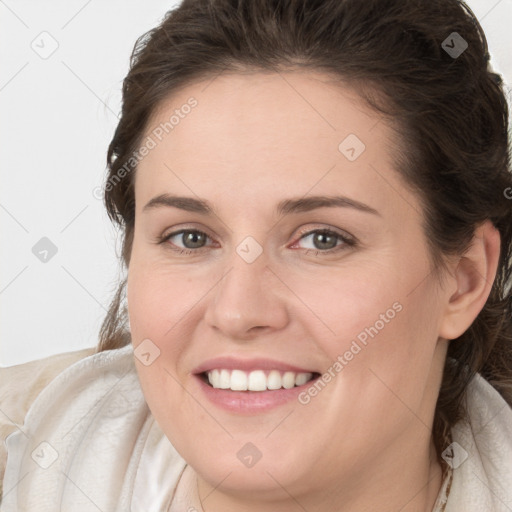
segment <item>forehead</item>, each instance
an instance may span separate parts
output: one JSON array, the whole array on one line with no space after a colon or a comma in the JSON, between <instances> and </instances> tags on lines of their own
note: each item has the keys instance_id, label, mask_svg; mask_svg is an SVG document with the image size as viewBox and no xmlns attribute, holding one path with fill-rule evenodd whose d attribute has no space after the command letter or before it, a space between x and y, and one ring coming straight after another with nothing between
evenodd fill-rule
<instances>
[{"instance_id":1,"label":"forehead","mask_svg":"<svg viewBox=\"0 0 512 512\"><path fill-rule=\"evenodd\" d=\"M396 180L393 170L393 152L396 145L395 134L376 113L366 106L354 90L336 82L327 74L307 72L282 72L221 75L183 87L164 100L153 114L145 132L145 141L151 139L152 148L139 164L136 176L136 192L146 197L177 189L184 192L235 199L243 193L249 201L275 194L304 195L309 191L321 193L332 192L334 187L340 192L361 200L366 193L382 203L386 198L377 198L385 180Z\"/></svg>"}]
</instances>

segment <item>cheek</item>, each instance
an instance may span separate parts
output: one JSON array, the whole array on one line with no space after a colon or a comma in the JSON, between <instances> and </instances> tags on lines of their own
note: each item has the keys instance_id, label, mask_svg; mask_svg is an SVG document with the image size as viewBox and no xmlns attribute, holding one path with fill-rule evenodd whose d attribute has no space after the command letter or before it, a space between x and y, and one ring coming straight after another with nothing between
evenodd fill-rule
<instances>
[{"instance_id":1,"label":"cheek","mask_svg":"<svg viewBox=\"0 0 512 512\"><path fill-rule=\"evenodd\" d=\"M172 332L181 320L191 312L201 296L203 287L202 282L192 277L186 277L183 269L171 269L158 264L140 263L135 259L131 262L128 274L127 289L128 312L130 320L130 326L134 343L137 344L143 338L152 338L158 344L166 338L172 337Z\"/></svg>"},{"instance_id":2,"label":"cheek","mask_svg":"<svg viewBox=\"0 0 512 512\"><path fill-rule=\"evenodd\" d=\"M142 343L155 344L158 355L148 367L137 362L137 370L144 393L151 409L158 420L169 409L173 410L184 402L183 389L178 382L187 379L186 371L179 363L190 344L193 334L194 327L201 309L198 305L198 301L204 294L205 282L193 277L185 277L182 269L170 269L157 263L150 263L138 258L133 258L128 273L127 290L128 312L133 345L137 355L137 347Z\"/></svg>"},{"instance_id":3,"label":"cheek","mask_svg":"<svg viewBox=\"0 0 512 512\"><path fill-rule=\"evenodd\" d=\"M373 394L371 382L376 380L374 373L380 376L395 389L408 388L413 395L415 389L421 389L427 379L437 340L438 324L440 313L436 292L431 280L424 277L429 273L422 268L407 274L400 273L400 265L385 270L376 268L359 272L355 271L313 284L296 281L294 289L303 294L309 310L303 318L308 318L307 324L319 347L328 356L330 372L338 376L342 371L345 388L359 395L366 390L369 394ZM374 382L378 387L383 385L379 382ZM373 402L368 395L369 403Z\"/></svg>"},{"instance_id":4,"label":"cheek","mask_svg":"<svg viewBox=\"0 0 512 512\"><path fill-rule=\"evenodd\" d=\"M349 349L351 341L357 340L363 347L368 340L383 336L384 332L390 332L392 324L397 322L403 310L403 297L393 284L394 280L391 271L387 271L387 278L381 275L378 279L374 271L352 269L337 273L321 276L317 275L315 280L305 280L299 276L289 285L308 308L299 316L313 333L315 339L321 344L331 359Z\"/></svg>"}]
</instances>

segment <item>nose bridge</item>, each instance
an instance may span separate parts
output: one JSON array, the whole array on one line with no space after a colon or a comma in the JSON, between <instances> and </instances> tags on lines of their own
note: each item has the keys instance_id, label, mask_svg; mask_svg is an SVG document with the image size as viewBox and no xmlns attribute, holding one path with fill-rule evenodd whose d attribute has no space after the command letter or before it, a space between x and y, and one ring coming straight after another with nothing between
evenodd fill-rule
<instances>
[{"instance_id":1,"label":"nose bridge","mask_svg":"<svg viewBox=\"0 0 512 512\"><path fill-rule=\"evenodd\" d=\"M287 322L286 308L282 296L276 292L279 283L268 267L269 262L261 247L254 244L255 240L245 239L236 248L232 255L226 261L226 271L215 287L211 298L209 302L205 318L210 326L218 328L228 336L242 339L252 328L282 328Z\"/></svg>"}]
</instances>

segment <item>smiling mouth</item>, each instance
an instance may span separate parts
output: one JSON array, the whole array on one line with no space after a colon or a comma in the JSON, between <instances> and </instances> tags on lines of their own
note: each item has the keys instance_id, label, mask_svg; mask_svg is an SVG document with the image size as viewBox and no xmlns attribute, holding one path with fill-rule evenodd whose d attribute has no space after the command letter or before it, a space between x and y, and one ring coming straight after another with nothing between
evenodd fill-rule
<instances>
[{"instance_id":1,"label":"smiling mouth","mask_svg":"<svg viewBox=\"0 0 512 512\"><path fill-rule=\"evenodd\" d=\"M215 369L198 374L199 376L206 384L215 389L231 391L271 391L283 389L290 389L304 385L314 380L321 375L316 372L299 372L272 370L255 370L248 372L242 370L232 369Z\"/></svg>"}]
</instances>

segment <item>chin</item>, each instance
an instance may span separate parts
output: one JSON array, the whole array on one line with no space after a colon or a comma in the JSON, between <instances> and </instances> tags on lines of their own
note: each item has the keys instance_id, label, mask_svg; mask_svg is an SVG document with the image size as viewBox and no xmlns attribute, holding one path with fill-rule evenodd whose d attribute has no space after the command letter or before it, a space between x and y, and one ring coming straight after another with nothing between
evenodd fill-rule
<instances>
[{"instance_id":1,"label":"chin","mask_svg":"<svg viewBox=\"0 0 512 512\"><path fill-rule=\"evenodd\" d=\"M301 478L301 474L294 474L291 470L298 471L302 466L300 452L289 449L291 444L298 445L287 440L276 438L273 443L268 439L254 439L253 443L250 436L239 437L233 432L235 439L226 439L222 442L212 439L200 449L194 448L194 443L188 439L182 439L172 443L182 456L203 479L216 489L222 481L222 488L233 493L243 492L245 496L253 492L261 497L260 493L265 492L271 494L281 489L281 485L287 488ZM180 451L181 446L186 447L184 451Z\"/></svg>"},{"instance_id":2,"label":"chin","mask_svg":"<svg viewBox=\"0 0 512 512\"><path fill-rule=\"evenodd\" d=\"M279 461L263 462L263 457L254 467L248 468L230 460L222 460L218 461L212 460L206 461L202 459L197 466L191 465L200 476L214 488L219 488L234 495L238 493L246 499L252 496L261 500L263 494L267 495L269 500L282 498L282 488L296 487L300 475L291 474L292 467L297 468L297 464L287 463L284 458Z\"/></svg>"}]
</instances>

